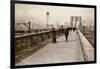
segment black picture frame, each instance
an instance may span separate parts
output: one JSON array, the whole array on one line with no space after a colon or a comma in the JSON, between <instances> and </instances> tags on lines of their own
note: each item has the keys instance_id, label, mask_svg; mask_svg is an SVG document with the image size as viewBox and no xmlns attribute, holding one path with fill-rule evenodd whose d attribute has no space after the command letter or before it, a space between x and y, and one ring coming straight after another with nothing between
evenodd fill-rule
<instances>
[{"instance_id":1,"label":"black picture frame","mask_svg":"<svg viewBox=\"0 0 100 69\"><path fill-rule=\"evenodd\" d=\"M42 2L27 1L14 1L12 0L10 6L11 4L10 10L11 8L10 12L11 11L10 15L11 13L11 26L10 24L11 28L10 27L11 31L11 64L10 64L12 69L17 68L22 68L37 67L52 66L68 65L74 65L83 64L87 64L96 63L96 5L88 5L74 4L70 4L60 3L56 3ZM81 62L77 62L63 63L49 64L44 64L30 65L25 65L15 66L15 46L14 41L15 43L15 37L14 39L15 33L14 34L15 30L15 6L16 2L18 4L29 4L44 5L54 6L58 6L67 7L65 6L74 7L91 8L94 8L94 18L95 16L94 22L95 20L94 25L94 38L95 36L94 41L94 46L95 44L94 51L94 55L95 53L94 57L94 61Z\"/></svg>"}]
</instances>

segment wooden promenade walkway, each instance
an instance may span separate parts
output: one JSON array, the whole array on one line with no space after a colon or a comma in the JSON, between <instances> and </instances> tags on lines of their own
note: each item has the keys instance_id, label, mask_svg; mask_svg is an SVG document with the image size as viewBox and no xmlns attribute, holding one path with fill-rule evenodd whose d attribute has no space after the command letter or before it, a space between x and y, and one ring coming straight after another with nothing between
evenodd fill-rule
<instances>
[{"instance_id":1,"label":"wooden promenade walkway","mask_svg":"<svg viewBox=\"0 0 100 69\"><path fill-rule=\"evenodd\" d=\"M67 62L65 63L70 62L80 62L84 61L84 57L82 51L81 44L79 40L79 38L76 32L70 31L69 34L68 38L68 42L65 41L65 36L64 35L60 37L57 39L57 43L51 43L39 50L30 56L25 59L21 62L15 65L30 65L33 64L31 65L36 64L40 64L55 63L62 63Z\"/></svg>"}]
</instances>

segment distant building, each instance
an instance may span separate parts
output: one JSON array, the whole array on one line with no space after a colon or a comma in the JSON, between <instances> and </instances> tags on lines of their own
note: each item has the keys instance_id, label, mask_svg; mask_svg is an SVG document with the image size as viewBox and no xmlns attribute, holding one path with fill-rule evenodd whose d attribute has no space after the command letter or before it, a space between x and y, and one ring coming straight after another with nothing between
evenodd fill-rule
<instances>
[{"instance_id":1,"label":"distant building","mask_svg":"<svg viewBox=\"0 0 100 69\"><path fill-rule=\"evenodd\" d=\"M94 26L82 26L82 30L83 32L90 31L94 31Z\"/></svg>"}]
</instances>

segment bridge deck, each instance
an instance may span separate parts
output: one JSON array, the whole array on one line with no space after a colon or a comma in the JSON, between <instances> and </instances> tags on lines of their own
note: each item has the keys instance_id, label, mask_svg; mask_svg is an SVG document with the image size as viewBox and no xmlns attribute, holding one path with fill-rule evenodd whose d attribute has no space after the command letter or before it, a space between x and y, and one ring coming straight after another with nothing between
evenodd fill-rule
<instances>
[{"instance_id":1,"label":"bridge deck","mask_svg":"<svg viewBox=\"0 0 100 69\"><path fill-rule=\"evenodd\" d=\"M79 38L76 32L69 32L68 41L67 43L65 40L65 36L62 36L57 39L57 43L51 43L41 49L30 56L29 57L25 59L21 62L15 65L23 65L38 64L43 64L52 63L56 63L71 62L79 62L84 61L84 60L80 44Z\"/></svg>"}]
</instances>

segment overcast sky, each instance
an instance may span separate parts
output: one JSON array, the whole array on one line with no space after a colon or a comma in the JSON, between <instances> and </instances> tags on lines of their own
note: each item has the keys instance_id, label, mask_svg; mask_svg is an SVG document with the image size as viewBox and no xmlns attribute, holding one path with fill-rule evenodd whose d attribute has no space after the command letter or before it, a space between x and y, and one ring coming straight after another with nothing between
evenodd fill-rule
<instances>
[{"instance_id":1,"label":"overcast sky","mask_svg":"<svg viewBox=\"0 0 100 69\"><path fill-rule=\"evenodd\" d=\"M58 23L59 24L63 24L63 26L65 22L70 23L70 16L82 16L82 19L84 23L84 25L93 25L94 23L94 8L85 8L73 7L69 7L65 6L67 7L58 6L54 6L40 5L34 5L30 4L32 5L28 4L15 4L15 19L16 23L21 22L28 22L29 20L34 24L40 24L38 25L44 24L44 26L47 22L47 18L46 14L47 10L50 14L49 17L49 24L54 24Z\"/></svg>"}]
</instances>

